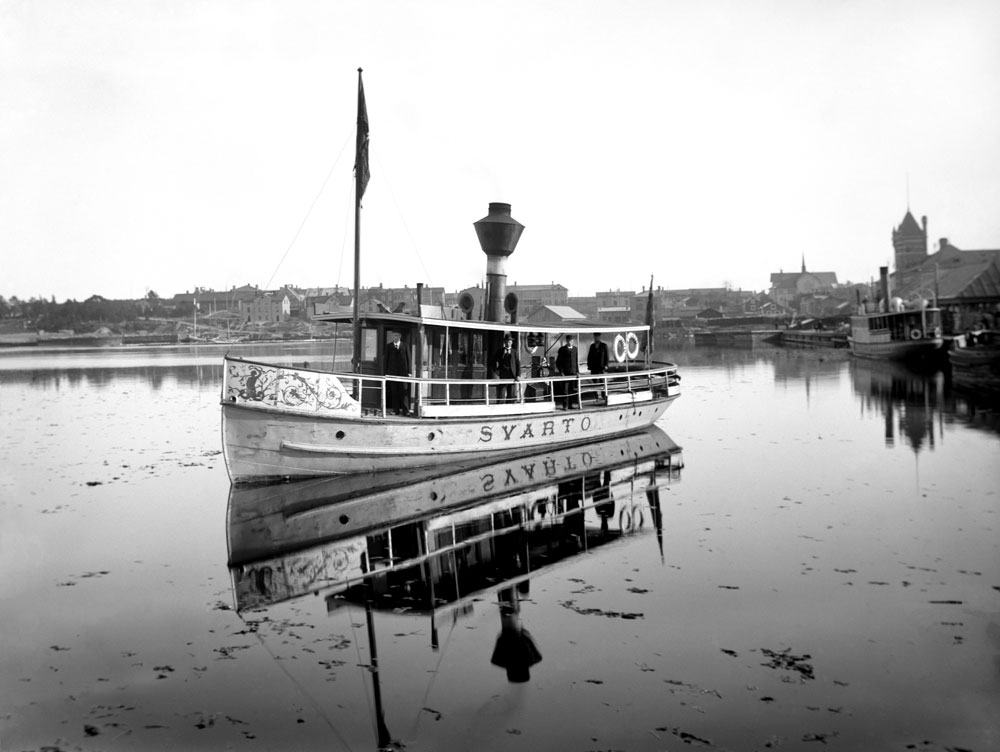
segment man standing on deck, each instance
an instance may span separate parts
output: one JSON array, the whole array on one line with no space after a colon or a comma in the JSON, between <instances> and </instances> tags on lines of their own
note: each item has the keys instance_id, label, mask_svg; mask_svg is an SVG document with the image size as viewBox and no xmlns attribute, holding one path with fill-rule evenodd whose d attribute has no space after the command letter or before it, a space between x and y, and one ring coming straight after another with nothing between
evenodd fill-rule
<instances>
[{"instance_id":1,"label":"man standing on deck","mask_svg":"<svg viewBox=\"0 0 1000 752\"><path fill-rule=\"evenodd\" d=\"M502 383L497 386L497 400L501 403L514 402L514 384L518 379L520 372L520 363L518 353L512 348L512 337L509 333L504 335L504 345L496 354L493 360L493 370L499 380L510 383Z\"/></svg>"},{"instance_id":2,"label":"man standing on deck","mask_svg":"<svg viewBox=\"0 0 1000 752\"><path fill-rule=\"evenodd\" d=\"M568 333L565 337L565 344L559 348L555 362L557 373L562 376L579 376L578 350L574 347L574 335ZM569 409L575 406L579 407L576 381L568 382L556 382L556 395L561 397L561 402L564 408Z\"/></svg>"},{"instance_id":3,"label":"man standing on deck","mask_svg":"<svg viewBox=\"0 0 1000 752\"><path fill-rule=\"evenodd\" d=\"M383 360L383 366L384 374L388 376L411 376L409 349L401 345L401 336L399 331L392 332L393 341L386 345ZM409 414L408 400L409 384L391 380L386 382L386 409L397 415L402 411L404 415Z\"/></svg>"},{"instance_id":4,"label":"man standing on deck","mask_svg":"<svg viewBox=\"0 0 1000 752\"><path fill-rule=\"evenodd\" d=\"M609 362L609 355L607 345L601 339L601 333L593 333L593 342L590 346L588 353L587 363L590 373L596 375L605 373Z\"/></svg>"},{"instance_id":5,"label":"man standing on deck","mask_svg":"<svg viewBox=\"0 0 1000 752\"><path fill-rule=\"evenodd\" d=\"M598 375L606 373L609 360L609 355L607 345L601 339L601 333L593 333L593 341L589 348L587 360L588 369L592 375ZM606 392L602 389L597 398L607 400Z\"/></svg>"}]
</instances>

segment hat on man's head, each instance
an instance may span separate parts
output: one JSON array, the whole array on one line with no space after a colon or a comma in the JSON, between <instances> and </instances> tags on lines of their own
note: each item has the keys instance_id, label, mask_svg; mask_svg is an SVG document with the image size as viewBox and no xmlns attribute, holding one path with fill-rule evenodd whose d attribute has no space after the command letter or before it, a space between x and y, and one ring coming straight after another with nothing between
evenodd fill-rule
<instances>
[{"instance_id":1,"label":"hat on man's head","mask_svg":"<svg viewBox=\"0 0 1000 752\"><path fill-rule=\"evenodd\" d=\"M566 340L572 340L574 339L574 335L572 334L567 334L565 337Z\"/></svg>"},{"instance_id":2,"label":"hat on man's head","mask_svg":"<svg viewBox=\"0 0 1000 752\"><path fill-rule=\"evenodd\" d=\"M505 333L503 337L504 341L512 341L512 335L509 333Z\"/></svg>"}]
</instances>

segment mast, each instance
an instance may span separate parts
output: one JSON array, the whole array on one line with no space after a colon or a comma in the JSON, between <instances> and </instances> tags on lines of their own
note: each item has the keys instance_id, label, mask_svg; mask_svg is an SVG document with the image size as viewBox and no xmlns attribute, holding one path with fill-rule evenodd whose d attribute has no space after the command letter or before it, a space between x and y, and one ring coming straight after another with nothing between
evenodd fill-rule
<instances>
[{"instance_id":1,"label":"mast","mask_svg":"<svg viewBox=\"0 0 1000 752\"><path fill-rule=\"evenodd\" d=\"M647 300L645 316L645 324L649 327L645 334L644 351L646 368L650 367L654 344L653 341L654 310L653 293L653 275L651 275Z\"/></svg>"},{"instance_id":2,"label":"mast","mask_svg":"<svg viewBox=\"0 0 1000 752\"><path fill-rule=\"evenodd\" d=\"M373 695L375 710L376 740L379 750L385 750L389 748L393 741L386 725L381 695L376 637L373 621L374 617L372 604L373 596L373 588L370 576L364 579L364 595L367 629L370 653L370 663L369 668L372 677Z\"/></svg>"},{"instance_id":3,"label":"mast","mask_svg":"<svg viewBox=\"0 0 1000 752\"><path fill-rule=\"evenodd\" d=\"M369 130L365 98L362 79L362 68L358 68L358 98L357 121L355 174L355 224L353 314L353 352L352 365L355 373L361 373L361 333L360 310L360 231L361 201L370 176L368 152ZM359 392L360 383L355 385Z\"/></svg>"}]
</instances>

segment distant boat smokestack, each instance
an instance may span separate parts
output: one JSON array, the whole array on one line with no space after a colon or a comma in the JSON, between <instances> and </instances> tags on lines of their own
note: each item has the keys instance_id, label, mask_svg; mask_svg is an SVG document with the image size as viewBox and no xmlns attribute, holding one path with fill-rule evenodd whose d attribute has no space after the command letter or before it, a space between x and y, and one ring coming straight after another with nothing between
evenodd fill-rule
<instances>
[{"instance_id":1,"label":"distant boat smokestack","mask_svg":"<svg viewBox=\"0 0 1000 752\"><path fill-rule=\"evenodd\" d=\"M504 315L504 303L506 295L506 259L515 249L523 230L524 226L511 217L511 205L506 203L491 202L488 215L474 224L481 248L487 256L487 280L486 301L483 318L487 321L502 322Z\"/></svg>"},{"instance_id":2,"label":"distant boat smokestack","mask_svg":"<svg viewBox=\"0 0 1000 752\"><path fill-rule=\"evenodd\" d=\"M889 286L888 267L883 265L880 269L881 292L883 304L883 311L889 312L890 308L889 297Z\"/></svg>"}]
</instances>

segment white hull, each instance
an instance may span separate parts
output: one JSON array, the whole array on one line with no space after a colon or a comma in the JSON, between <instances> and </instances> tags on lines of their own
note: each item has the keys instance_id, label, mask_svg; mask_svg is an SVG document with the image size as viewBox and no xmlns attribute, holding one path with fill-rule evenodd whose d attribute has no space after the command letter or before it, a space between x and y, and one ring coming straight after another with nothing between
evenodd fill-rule
<instances>
[{"instance_id":1,"label":"white hull","mask_svg":"<svg viewBox=\"0 0 1000 752\"><path fill-rule=\"evenodd\" d=\"M223 403L222 416L225 460L233 484L265 482L281 479L378 472L473 459L477 457L499 457L559 445L572 445L639 431L656 423L677 395L628 405L596 406L538 414L467 418L343 417L309 416L285 413L262 407Z\"/></svg>"},{"instance_id":2,"label":"white hull","mask_svg":"<svg viewBox=\"0 0 1000 752\"><path fill-rule=\"evenodd\" d=\"M226 358L222 398L223 453L231 481L236 485L315 477L380 472L504 456L561 446L569 446L640 431L654 424L680 392L675 366L572 380L572 386L580 396L574 409L561 409L554 397L558 385L550 379L525 379L520 397L503 403L490 398L497 381L445 381L409 379L405 382L417 390L416 416L391 415L381 399L386 393L385 377L356 376ZM478 401L460 398L464 387L478 384L482 395ZM364 405L352 396L352 389L360 387L367 396ZM440 396L442 385L448 394Z\"/></svg>"}]
</instances>

